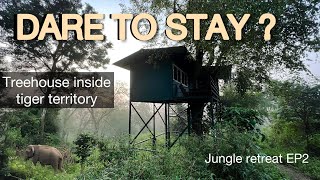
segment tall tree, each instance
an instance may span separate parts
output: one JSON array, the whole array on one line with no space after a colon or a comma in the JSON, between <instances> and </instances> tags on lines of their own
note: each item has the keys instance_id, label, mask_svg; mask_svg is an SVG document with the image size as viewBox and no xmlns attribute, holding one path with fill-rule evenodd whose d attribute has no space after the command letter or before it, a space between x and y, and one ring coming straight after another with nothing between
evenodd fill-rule
<instances>
[{"instance_id":1,"label":"tall tree","mask_svg":"<svg viewBox=\"0 0 320 180\"><path fill-rule=\"evenodd\" d=\"M272 90L275 96L278 97L279 109L278 115L282 119L289 121L298 121L302 122L306 140L307 148L309 148L310 138L312 134L316 132L316 128L313 128L313 126L318 125L319 127L320 121L319 122L320 116L320 84L312 86L304 83L290 82L272 82Z\"/></svg>"},{"instance_id":2,"label":"tall tree","mask_svg":"<svg viewBox=\"0 0 320 180\"><path fill-rule=\"evenodd\" d=\"M135 14L140 13L149 13L158 19L159 24L164 23L164 19L171 13L192 14L208 14L208 20L200 20L200 40L194 40L194 24L193 20L189 20L183 25L187 27L189 32L186 38L180 42L186 46L193 53L197 65L194 68L195 76L191 80L195 80L202 65L213 66L232 65L236 71L237 90L243 94L246 90L261 82L269 81L269 70L276 66L290 69L291 70L306 70L302 60L308 51L319 51L319 10L320 2L312 0L300 1L288 0L290 1L238 1L222 0L218 1L170 0L161 1L157 0L138 1L132 0L129 6L123 5L123 11ZM220 14L228 33L230 40L224 40L220 34L214 34L210 40L203 40L210 25L213 14ZM266 25L262 25L258 24L260 16L265 13L272 13L276 18L277 22L271 33L272 36L270 41L264 41L264 32ZM235 29L229 21L225 14L234 14L238 22L244 14L251 14L250 18L242 30L242 40L239 41L235 40ZM193 122L193 129L195 133L202 134L200 127L202 116L196 116L203 113L204 106L204 102L190 103L191 107ZM169 41L162 41L164 33L159 35L153 40L158 47L162 42L166 43ZM161 33L164 27L159 27Z\"/></svg>"},{"instance_id":3,"label":"tall tree","mask_svg":"<svg viewBox=\"0 0 320 180\"><path fill-rule=\"evenodd\" d=\"M92 67L104 67L109 61L107 54L107 49L111 47L111 43L106 41L96 41L76 40L76 32L69 32L68 40L64 41L56 41L52 35L48 35L42 40L35 40L25 41L17 40L13 37L16 31L15 24L15 15L24 13L27 14L34 14L39 20L39 22L43 22L46 14L53 13L58 24L61 20L59 14L86 14L97 13L90 5L81 3L81 0L4 0L0 2L0 22L1 42L0 52L12 57L12 64L16 69L23 70L45 71L53 73L57 72L74 71L78 69L88 69ZM44 132L46 110L44 107L41 119L41 122L42 136ZM32 26L30 22L25 22L23 28L24 32L29 32L32 30ZM92 30L92 34L102 34L102 30ZM45 95L50 94L50 88L47 88ZM100 20L94 20L94 23L101 23ZM70 20L70 23L75 23L75 21Z\"/></svg>"}]
</instances>

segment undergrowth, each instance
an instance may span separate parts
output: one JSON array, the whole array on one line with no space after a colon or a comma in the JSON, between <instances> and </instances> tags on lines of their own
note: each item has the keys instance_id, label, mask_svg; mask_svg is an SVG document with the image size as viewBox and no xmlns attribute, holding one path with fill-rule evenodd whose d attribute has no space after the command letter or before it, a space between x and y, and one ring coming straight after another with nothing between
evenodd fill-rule
<instances>
[{"instance_id":1,"label":"undergrowth","mask_svg":"<svg viewBox=\"0 0 320 180\"><path fill-rule=\"evenodd\" d=\"M129 146L125 138L102 140L95 144L92 152L83 165L83 171L81 174L81 168L79 163L75 162L64 165L65 172L59 173L55 173L50 166L42 167L39 163L35 167L31 161L24 161L23 159L13 156L9 159L9 167L12 175L25 179L77 179L81 180L110 179L205 179L251 179L260 180L285 179L286 177L278 171L278 169L272 164L258 164L246 163L234 164L229 166L222 163L206 164L205 161L210 153L214 155L226 156L234 154L244 156L261 154L261 150L257 144L257 137L249 132L240 132L234 126L224 126L224 128L220 128L215 137L208 135L204 137L183 136L169 151L164 145L164 139L159 137L156 145L155 152L150 152L138 150L134 150L134 148L154 149L150 141L136 147Z\"/></svg>"}]
</instances>

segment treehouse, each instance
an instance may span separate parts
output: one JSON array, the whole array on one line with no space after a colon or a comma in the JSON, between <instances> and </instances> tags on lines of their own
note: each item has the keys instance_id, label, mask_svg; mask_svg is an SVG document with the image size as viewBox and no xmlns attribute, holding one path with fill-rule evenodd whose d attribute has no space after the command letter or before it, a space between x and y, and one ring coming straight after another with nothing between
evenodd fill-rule
<instances>
[{"instance_id":1,"label":"treehouse","mask_svg":"<svg viewBox=\"0 0 320 180\"><path fill-rule=\"evenodd\" d=\"M204 104L209 105L211 116L208 116L213 127L215 122L214 117L214 108L218 107L219 97L219 91L218 80L222 79L226 80L230 78L231 74L231 66L225 66L221 67L196 65L198 64L184 46L153 49L142 49L114 63L115 65L130 71L130 96L129 119L129 135L133 134L132 129L132 114L135 112L143 123L144 125L140 131L136 134L130 142L134 147L147 141L147 140L136 142L139 135L146 129L151 133L153 143L155 148L156 137L165 134L166 145L169 149L176 143L180 136L184 134L187 129L189 135L193 126L192 118L198 116L197 109L194 109L195 104ZM170 127L170 119L175 118L185 119L186 127L180 132L175 140L171 143L170 137L173 132ZM143 119L139 112L134 105L135 102L153 103L153 115L148 119ZM165 133L156 135L155 124L157 114L164 124L165 129ZM184 105L185 109L179 112L172 106L176 104ZM154 124L150 127L151 121ZM164 110L160 111L163 106ZM164 116L160 114L164 112Z\"/></svg>"},{"instance_id":2,"label":"treehouse","mask_svg":"<svg viewBox=\"0 0 320 180\"><path fill-rule=\"evenodd\" d=\"M198 69L195 70L196 62L184 46L180 46L176 47L153 49L142 49L113 64L115 65L130 70L130 97L132 102L172 103L187 103L191 101L199 101L204 102L211 101L211 99L218 100L219 92L218 79L228 79L230 76L231 66L218 67L210 66L202 66Z\"/></svg>"}]
</instances>

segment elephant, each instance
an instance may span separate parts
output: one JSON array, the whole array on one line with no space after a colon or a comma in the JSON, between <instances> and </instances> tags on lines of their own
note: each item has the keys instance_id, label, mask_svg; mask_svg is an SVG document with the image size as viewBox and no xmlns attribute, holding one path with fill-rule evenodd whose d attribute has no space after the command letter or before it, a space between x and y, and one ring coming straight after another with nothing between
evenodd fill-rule
<instances>
[{"instance_id":1,"label":"elephant","mask_svg":"<svg viewBox=\"0 0 320 180\"><path fill-rule=\"evenodd\" d=\"M53 147L45 145L29 145L26 150L26 157L25 159L27 160L31 158L34 165L36 165L38 161L39 161L42 166L47 165L51 165L55 171L55 173L58 169L61 171L63 171L63 166L62 168L63 162L63 157L59 150Z\"/></svg>"}]
</instances>

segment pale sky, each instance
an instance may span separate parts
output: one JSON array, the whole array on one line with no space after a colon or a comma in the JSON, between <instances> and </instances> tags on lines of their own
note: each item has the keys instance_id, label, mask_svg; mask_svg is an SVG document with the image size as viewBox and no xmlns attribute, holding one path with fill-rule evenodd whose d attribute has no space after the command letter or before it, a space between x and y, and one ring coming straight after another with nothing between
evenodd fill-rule
<instances>
[{"instance_id":1,"label":"pale sky","mask_svg":"<svg viewBox=\"0 0 320 180\"><path fill-rule=\"evenodd\" d=\"M109 15L115 13L121 13L121 9L118 3L128 3L128 0L115 1L111 0L107 0L103 1L99 0L83 0L93 6L98 13L105 14L104 32L107 37L107 39L113 43L113 48L108 51L111 62L109 63L111 64L135 52L144 47L144 42L137 40L132 37L131 33L127 30L127 40L123 41L117 40L117 22L109 18ZM317 77L320 79L320 54L310 53L308 58L312 60L317 60L315 61L307 61L305 62L310 71ZM112 65L108 65L107 71L115 72L115 80L117 81L119 80L129 82L129 71L123 69ZM284 71L280 72L279 71L274 73L273 77L277 77L277 79L281 79L289 77L291 73L285 73ZM306 76L305 73L302 73L305 79L309 79L311 77ZM129 27L129 21L126 27Z\"/></svg>"},{"instance_id":2,"label":"pale sky","mask_svg":"<svg viewBox=\"0 0 320 180\"><path fill-rule=\"evenodd\" d=\"M115 1L107 0L103 1L99 0L83 0L93 6L98 13L105 14L104 27L104 33L109 41L113 43L113 49L108 50L110 61L110 65L108 65L107 71L115 73L115 81L126 81L129 85L129 79L130 75L129 71L112 65L111 64L143 48L143 42L135 39L131 34L130 31L127 31L127 41L121 41L117 39L117 22L109 18L109 14L121 13L121 9L119 5L120 2L126 2L126 0L122 1ZM129 21L126 26L129 27Z\"/></svg>"}]
</instances>

